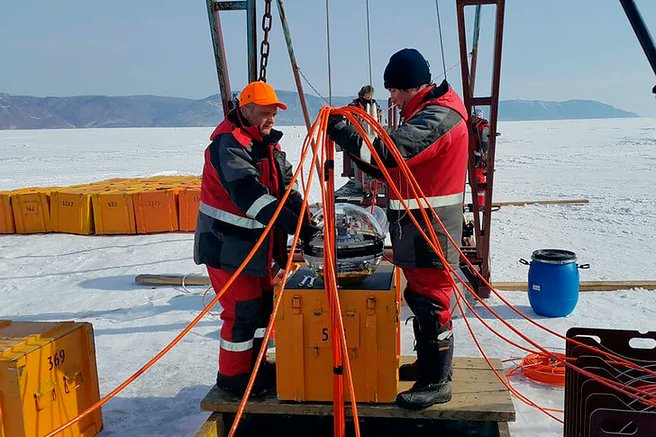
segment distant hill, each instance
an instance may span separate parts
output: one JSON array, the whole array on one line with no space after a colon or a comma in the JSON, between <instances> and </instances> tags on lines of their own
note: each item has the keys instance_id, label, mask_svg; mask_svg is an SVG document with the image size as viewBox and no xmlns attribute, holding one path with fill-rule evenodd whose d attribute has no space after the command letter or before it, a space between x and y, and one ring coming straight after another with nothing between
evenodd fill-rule
<instances>
[{"instance_id":1,"label":"distant hill","mask_svg":"<svg viewBox=\"0 0 656 437\"><path fill-rule=\"evenodd\" d=\"M509 121L532 120L552 120L575 119L623 118L630 118L639 117L638 114L628 112L600 102L591 100L570 100L562 102L556 102L532 100L506 100L500 102L499 109L500 120Z\"/></svg>"},{"instance_id":2,"label":"distant hill","mask_svg":"<svg viewBox=\"0 0 656 437\"><path fill-rule=\"evenodd\" d=\"M112 97L106 96L46 97L15 96L0 93L0 129L92 128L125 127L159 127L214 126L223 118L219 95L215 95L199 100L145 95ZM630 113L596 101L582 100L572 100L561 102L509 100L500 102L500 120L548 120L639 117L634 113ZM296 92L278 91L279 98L288 104L288 110L279 112L277 123L281 125L303 125L304 121L299 100ZM317 96L305 94L311 116L315 117L319 110L326 102ZM333 97L333 106L344 106L354 97Z\"/></svg>"}]
</instances>

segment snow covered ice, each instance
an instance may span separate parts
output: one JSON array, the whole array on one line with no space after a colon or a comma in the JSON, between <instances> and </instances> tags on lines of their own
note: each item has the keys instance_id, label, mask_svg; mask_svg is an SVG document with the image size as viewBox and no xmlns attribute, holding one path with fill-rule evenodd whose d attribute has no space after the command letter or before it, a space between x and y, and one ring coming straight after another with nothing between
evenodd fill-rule
<instances>
[{"instance_id":1,"label":"snow covered ice","mask_svg":"<svg viewBox=\"0 0 656 437\"><path fill-rule=\"evenodd\" d=\"M656 159L656 119L633 119L500 123L494 201L571 198L589 198L589 205L504 207L493 215L491 234L493 281L525 281L528 269L517 262L538 248L563 248L576 252L581 263L591 263L591 269L581 273L581 280L656 280L656 197L652 191ZM143 236L0 235L0 319L25 320L76 320L94 323L101 394L107 394L165 346L201 309L204 288L145 287L134 284L135 275L146 273L206 273L192 262L192 234L173 233ZM203 151L212 128L171 128L167 129L95 129L24 131L0 131L0 190L32 186L70 185L109 178L201 173ZM169 354L103 408L106 436L191 436L208 415L199 411L199 403L216 378L219 319L209 315ZM530 308L526 293L507 292L503 295L524 312L563 335L570 326L610 327L645 331L656 329L656 291L627 290L615 292L582 293L576 311L567 318L549 319L536 316ZM561 436L563 431L559 424L515 400L518 421L511 425L512 435ZM563 392L517 378L512 381L518 389L543 406L561 408ZM535 329L492 297L488 303L522 331L549 348L563 348L563 342ZM478 322L472 324L488 355L503 359L524 355L485 330ZM455 321L456 355L480 356L461 318ZM283 146L292 161L297 160L305 128L285 126ZM402 348L405 355L412 352L411 326L403 326ZM501 324L485 311L482 315L497 329Z\"/></svg>"}]
</instances>

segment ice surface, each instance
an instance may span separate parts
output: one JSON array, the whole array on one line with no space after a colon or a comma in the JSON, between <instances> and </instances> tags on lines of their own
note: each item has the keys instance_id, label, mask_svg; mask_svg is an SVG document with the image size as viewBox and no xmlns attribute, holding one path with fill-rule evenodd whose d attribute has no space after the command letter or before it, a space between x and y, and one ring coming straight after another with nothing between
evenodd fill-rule
<instances>
[{"instance_id":1,"label":"ice surface","mask_svg":"<svg viewBox=\"0 0 656 437\"><path fill-rule=\"evenodd\" d=\"M652 191L656 159L656 119L633 119L500 123L494 200L589 198L589 205L505 207L494 213L491 231L493 280L502 281L526 280L527 269L516 261L538 248L564 248L576 252L581 263L591 263L591 270L582 271L581 280L656 279L656 213L656 197ZM18 320L80 320L94 323L101 393L107 394L167 344L201 310L204 288L161 287L153 288L135 285L133 276L143 273L205 273L191 261L192 234L173 233L143 236L92 237L57 234L0 236L0 318ZM69 185L108 178L201 173L202 155L212 128L172 128L168 129L94 129L26 131L0 131L0 189L50 185ZM199 411L199 402L213 383L216 375L219 319L208 316L169 354L104 407L105 436L191 436L207 415ZM627 290L615 292L582 293L577 309L568 318L544 319L532 313L525 293L503 292L514 305L550 328L562 333L572 326L608 327L647 330L656 330L656 292ZM510 426L514 435L561 436L563 431L559 424L516 401L518 421ZM561 349L564 343L530 326L493 297L488 302L518 328L543 345ZM562 391L516 379L516 387L543 406L562 407ZM488 355L504 359L523 355L474 322L476 333ZM460 317L455 321L456 355L480 356ZM292 161L297 160L304 128L286 126L283 146ZM402 347L405 354L413 352L411 327L404 325ZM484 317L496 328L501 324L486 313Z\"/></svg>"}]
</instances>

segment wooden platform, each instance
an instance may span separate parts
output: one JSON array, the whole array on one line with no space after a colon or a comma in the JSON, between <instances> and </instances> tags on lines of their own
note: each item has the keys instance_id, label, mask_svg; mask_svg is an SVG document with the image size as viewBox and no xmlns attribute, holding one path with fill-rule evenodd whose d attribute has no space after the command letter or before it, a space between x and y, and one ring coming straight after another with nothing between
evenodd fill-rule
<instances>
[{"instance_id":1,"label":"wooden platform","mask_svg":"<svg viewBox=\"0 0 656 437\"><path fill-rule=\"evenodd\" d=\"M453 398L448 404L436 405L425 410L413 411L402 409L393 404L358 404L358 413L362 423L374 429L378 426L387 432L397 425L402 432L398 435L431 435L424 432L442 432L454 436L509 436L507 422L515 420L515 410L509 393L483 359L455 357L454 361ZM272 396L260 399L251 399L247 405L245 417L252 421L258 419L267 421L265 425L260 424L260 429L286 427L285 423L305 430L301 435L307 435L308 428L312 428L313 437L318 437L317 429L332 428L331 418L325 425L312 424L332 417L332 405L324 403L298 403L282 401ZM223 436L238 407L240 400L229 396L214 386L201 402L201 410L215 412L198 433L196 437ZM401 381L399 385L399 392L408 389L413 383ZM504 375L500 360L493 360L493 366ZM401 363L410 362L413 358L404 356ZM352 411L347 404L347 416ZM246 431L240 435L251 435ZM415 427L418 433L411 433Z\"/></svg>"}]
</instances>

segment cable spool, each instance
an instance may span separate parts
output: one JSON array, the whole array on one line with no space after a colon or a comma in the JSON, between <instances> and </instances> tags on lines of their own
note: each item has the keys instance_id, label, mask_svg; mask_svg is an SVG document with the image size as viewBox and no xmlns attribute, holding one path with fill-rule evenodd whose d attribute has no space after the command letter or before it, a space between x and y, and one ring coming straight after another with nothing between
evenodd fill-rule
<instances>
[{"instance_id":1,"label":"cable spool","mask_svg":"<svg viewBox=\"0 0 656 437\"><path fill-rule=\"evenodd\" d=\"M565 382L565 367L564 362L566 358L565 354L561 353L553 353L553 356L540 353L527 354L522 360L521 363L513 367L507 371L506 376L509 377L520 374L534 381L549 385L560 386L564 386Z\"/></svg>"}]
</instances>

